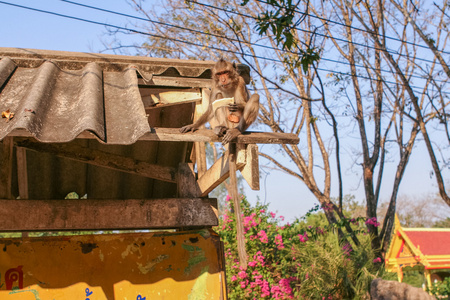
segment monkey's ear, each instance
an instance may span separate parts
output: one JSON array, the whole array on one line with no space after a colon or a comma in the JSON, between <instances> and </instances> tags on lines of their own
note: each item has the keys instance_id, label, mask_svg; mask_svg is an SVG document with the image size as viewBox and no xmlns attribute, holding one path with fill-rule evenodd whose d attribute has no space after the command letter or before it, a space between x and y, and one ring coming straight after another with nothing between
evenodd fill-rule
<instances>
[{"instance_id":1,"label":"monkey's ear","mask_svg":"<svg viewBox=\"0 0 450 300\"><path fill-rule=\"evenodd\" d=\"M232 65L233 67L233 68L237 70L237 66L235 62L234 61Z\"/></svg>"}]
</instances>

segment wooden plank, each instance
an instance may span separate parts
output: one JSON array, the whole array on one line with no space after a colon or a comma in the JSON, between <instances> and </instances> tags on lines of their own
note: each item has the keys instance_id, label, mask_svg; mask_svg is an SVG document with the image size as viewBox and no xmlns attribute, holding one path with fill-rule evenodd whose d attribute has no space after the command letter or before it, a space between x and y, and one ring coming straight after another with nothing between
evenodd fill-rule
<instances>
[{"instance_id":1,"label":"wooden plank","mask_svg":"<svg viewBox=\"0 0 450 300\"><path fill-rule=\"evenodd\" d=\"M13 159L13 137L7 137L3 139L0 145L0 187L0 199L9 199L12 197L11 192L12 173Z\"/></svg>"},{"instance_id":2,"label":"wooden plank","mask_svg":"<svg viewBox=\"0 0 450 300\"><path fill-rule=\"evenodd\" d=\"M200 89L177 89L179 90L170 89L146 88L144 87L139 89L143 102L145 107L153 106L159 104L174 104L184 102L192 102L201 101L201 94Z\"/></svg>"},{"instance_id":3,"label":"wooden plank","mask_svg":"<svg viewBox=\"0 0 450 300\"><path fill-rule=\"evenodd\" d=\"M207 171L206 154L206 146L204 142L195 142L194 149L196 157L197 169L198 177L202 177L206 172Z\"/></svg>"},{"instance_id":4,"label":"wooden plank","mask_svg":"<svg viewBox=\"0 0 450 300\"><path fill-rule=\"evenodd\" d=\"M180 77L153 76L149 82L146 82L140 78L138 80L138 85L142 85L165 87L180 87L184 88L187 87L200 88L211 87L211 79L194 78Z\"/></svg>"},{"instance_id":5,"label":"wooden plank","mask_svg":"<svg viewBox=\"0 0 450 300\"><path fill-rule=\"evenodd\" d=\"M230 175L229 158L229 152L227 151L206 171L204 175L198 178L197 182L201 192L200 196L204 197L221 183L227 179ZM240 171L245 165L246 149L239 149L237 157L236 168Z\"/></svg>"},{"instance_id":6,"label":"wooden plank","mask_svg":"<svg viewBox=\"0 0 450 300\"><path fill-rule=\"evenodd\" d=\"M236 144L232 143L229 146L229 161L230 183L230 195L233 201L234 207L234 211L236 222L236 235L238 252L240 267L246 270L247 266L247 256L246 252L244 232L242 216L240 204L240 198L238 193L236 171L237 173L237 155Z\"/></svg>"},{"instance_id":7,"label":"wooden plank","mask_svg":"<svg viewBox=\"0 0 450 300\"><path fill-rule=\"evenodd\" d=\"M212 130L205 129L201 129L194 132L184 133L185 134L179 132L179 128L152 128L151 131L140 137L139 140L144 141L174 141L197 142L221 142L221 138L219 138L214 134ZM286 133L260 132L245 132L236 138L236 143L251 144L299 144L299 138L296 134ZM25 137L33 137L28 131L21 129L14 129L8 136ZM84 139L97 139L95 134L88 132L83 132L77 137Z\"/></svg>"},{"instance_id":8,"label":"wooden plank","mask_svg":"<svg viewBox=\"0 0 450 300\"><path fill-rule=\"evenodd\" d=\"M18 186L20 199L27 199L29 198L28 187L28 175L27 168L26 149L21 147L17 147L16 149L17 165Z\"/></svg>"},{"instance_id":9,"label":"wooden plank","mask_svg":"<svg viewBox=\"0 0 450 300\"><path fill-rule=\"evenodd\" d=\"M152 128L150 133L144 134L139 140L166 141L177 141L200 142L221 142L221 138L217 137L212 130L204 129L200 129L194 132L189 132L183 134L179 132L179 129L173 128ZM236 143L251 144L299 144L299 138L297 135L288 133L279 133L257 132L245 132L236 138Z\"/></svg>"},{"instance_id":10,"label":"wooden plank","mask_svg":"<svg viewBox=\"0 0 450 300\"><path fill-rule=\"evenodd\" d=\"M197 183L193 165L194 164L180 163L178 169L178 180L177 178L178 185L178 197L183 198L194 198L200 196L200 189Z\"/></svg>"},{"instance_id":11,"label":"wooden plank","mask_svg":"<svg viewBox=\"0 0 450 300\"><path fill-rule=\"evenodd\" d=\"M71 144L50 144L34 142L26 139L26 140L17 141L17 145L34 151L49 153L58 156L98 166L116 170L163 181L172 182L176 182L176 174L177 170L174 168L152 164L130 158L80 146Z\"/></svg>"},{"instance_id":12,"label":"wooden plank","mask_svg":"<svg viewBox=\"0 0 450 300\"><path fill-rule=\"evenodd\" d=\"M243 177L249 185L252 190L260 190L260 180L259 165L259 161L258 146L254 144L248 144L246 150L246 161L244 168L240 170Z\"/></svg>"},{"instance_id":13,"label":"wooden plank","mask_svg":"<svg viewBox=\"0 0 450 300\"><path fill-rule=\"evenodd\" d=\"M172 198L170 199L131 199L125 200L121 199L111 200L76 199L64 200L0 200L0 231L40 231L63 230L91 230L136 229L167 228L218 226L217 211L217 200L200 198Z\"/></svg>"}]
</instances>

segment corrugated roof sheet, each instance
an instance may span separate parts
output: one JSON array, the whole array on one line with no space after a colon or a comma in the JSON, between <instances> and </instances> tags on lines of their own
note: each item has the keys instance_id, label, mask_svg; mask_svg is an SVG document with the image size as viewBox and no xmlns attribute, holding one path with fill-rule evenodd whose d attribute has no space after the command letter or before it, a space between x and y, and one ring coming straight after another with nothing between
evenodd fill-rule
<instances>
[{"instance_id":1,"label":"corrugated roof sheet","mask_svg":"<svg viewBox=\"0 0 450 300\"><path fill-rule=\"evenodd\" d=\"M150 131L148 120L138 87L138 73L148 81L155 75L197 78L209 78L211 62L203 62L94 54L4 48L0 48L0 112L7 111L14 113L14 118L8 121L0 120L0 140L16 129L27 129L38 141L51 143L72 141L81 133L85 131L93 132L103 143L127 145L135 143L143 134Z\"/></svg>"},{"instance_id":2,"label":"corrugated roof sheet","mask_svg":"<svg viewBox=\"0 0 450 300\"><path fill-rule=\"evenodd\" d=\"M15 135L18 129L24 128L39 141L48 143L63 142L132 158L149 163L176 168L189 157L191 147L185 142L152 142L138 139L152 127L177 128L192 122L194 106L192 102L176 105L144 107L138 84L140 75L148 81L148 86L162 81L165 89L174 87L174 90L203 87L209 83L211 62L179 60L69 52L7 48L0 48L0 112L9 110L16 115L10 120L0 119L0 139ZM59 157L46 153L26 151L26 162L29 199L61 199L71 192L76 192L81 196L87 193L88 199L132 199L171 198L177 196L177 184L143 177ZM12 198L19 196L17 163L13 163L12 174ZM86 139L76 138L81 132L93 132L98 139Z\"/></svg>"}]
</instances>

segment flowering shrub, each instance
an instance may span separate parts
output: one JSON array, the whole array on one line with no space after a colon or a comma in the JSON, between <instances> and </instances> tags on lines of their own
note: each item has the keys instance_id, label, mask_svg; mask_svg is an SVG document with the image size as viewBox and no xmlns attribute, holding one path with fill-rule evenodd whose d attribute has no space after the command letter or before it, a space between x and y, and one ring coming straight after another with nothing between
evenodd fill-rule
<instances>
[{"instance_id":1,"label":"flowering shrub","mask_svg":"<svg viewBox=\"0 0 450 300\"><path fill-rule=\"evenodd\" d=\"M439 282L435 282L433 283L431 288L429 291L434 297L435 295L437 299L448 299L450 295L450 277L448 277L443 280L444 281Z\"/></svg>"},{"instance_id":2,"label":"flowering shrub","mask_svg":"<svg viewBox=\"0 0 450 300\"><path fill-rule=\"evenodd\" d=\"M222 217L218 231L225 246L226 267L229 293L229 299L294 299L294 288L297 283L295 261L289 256L296 236L300 233L292 223L284 226L277 225L284 218L267 210L267 205L257 204L252 208L245 198L242 198L243 221L248 259L248 266L246 270L241 269L239 265L237 249L235 219L234 213L231 212L232 204L227 196L227 207Z\"/></svg>"},{"instance_id":3,"label":"flowering shrub","mask_svg":"<svg viewBox=\"0 0 450 300\"><path fill-rule=\"evenodd\" d=\"M228 291L229 299L347 299L362 298L367 293L370 282L375 272L374 257L370 248L370 236L361 234L367 232L364 225L365 218L346 220L359 232L361 244L358 248L345 242L339 240L333 228L324 223L316 222L322 212L306 214L316 216L316 221L310 222L308 218L281 225L284 218L273 212L268 212L268 205L256 204L253 208L243 196L241 200L248 265L247 269L240 268L238 259L235 217L233 212L232 201L227 197L225 210L217 230L224 242ZM320 209L316 207L311 211L315 212Z\"/></svg>"}]
</instances>

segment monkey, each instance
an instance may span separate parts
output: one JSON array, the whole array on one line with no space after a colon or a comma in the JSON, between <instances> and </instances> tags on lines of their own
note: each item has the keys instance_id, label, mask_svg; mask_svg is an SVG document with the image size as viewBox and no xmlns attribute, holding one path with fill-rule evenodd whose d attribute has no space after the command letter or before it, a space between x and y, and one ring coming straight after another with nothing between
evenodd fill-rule
<instances>
[{"instance_id":1,"label":"monkey","mask_svg":"<svg viewBox=\"0 0 450 300\"><path fill-rule=\"evenodd\" d=\"M193 124L187 125L180 129L181 134L191 131L195 131L201 126L209 121L215 134L222 138L222 144L226 144L230 142L241 133L245 131L257 118L259 111L259 94L250 95L244 80L237 71L236 65L229 62L221 58L212 69L212 74L211 83L212 87L206 112ZM234 103L219 107L213 112L213 102L219 99L234 97Z\"/></svg>"}]
</instances>

